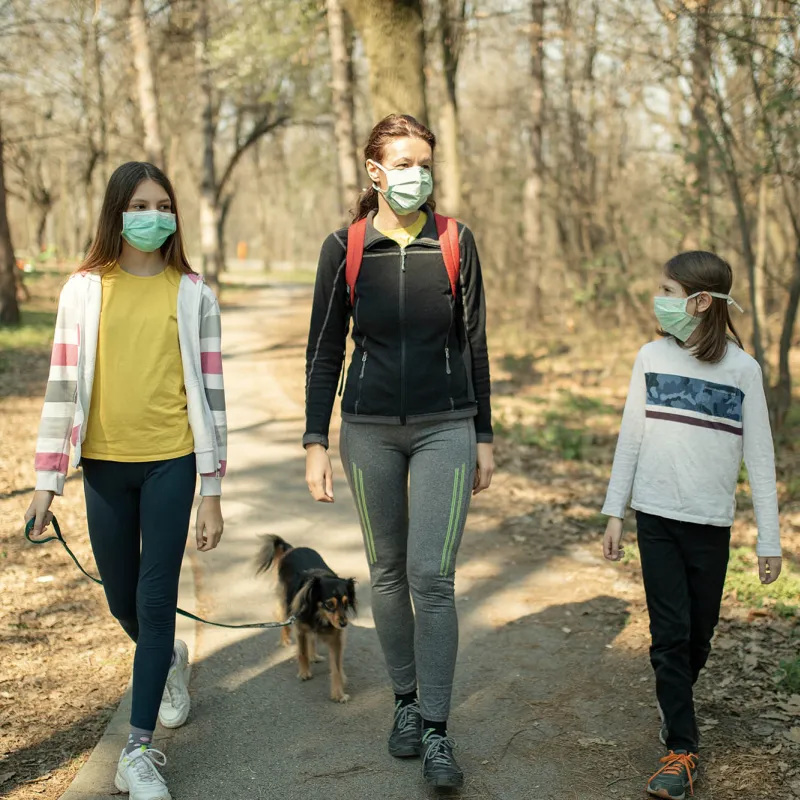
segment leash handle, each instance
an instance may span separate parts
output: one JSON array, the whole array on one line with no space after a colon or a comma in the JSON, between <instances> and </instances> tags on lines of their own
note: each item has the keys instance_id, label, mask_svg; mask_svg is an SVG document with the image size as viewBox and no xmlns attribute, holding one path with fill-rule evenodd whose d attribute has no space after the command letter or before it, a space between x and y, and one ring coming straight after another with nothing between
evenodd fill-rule
<instances>
[{"instance_id":1,"label":"leash handle","mask_svg":"<svg viewBox=\"0 0 800 800\"><path fill-rule=\"evenodd\" d=\"M25 538L31 543L35 545L42 545L57 539L62 545L72 560L83 575L95 583L102 586L102 580L96 578L87 572L67 544L62 534L57 518L53 515L52 520L53 530L56 535L43 539L32 539L30 535L36 519L29 520L25 527Z\"/></svg>"},{"instance_id":2,"label":"leash handle","mask_svg":"<svg viewBox=\"0 0 800 800\"><path fill-rule=\"evenodd\" d=\"M32 544L38 545L47 543L56 539L64 542L59 523L54 515L52 519L53 528L56 535L43 539L32 539L30 535L33 529L35 522L35 517L30 519L26 524L24 534L25 532L25 538Z\"/></svg>"},{"instance_id":3,"label":"leash handle","mask_svg":"<svg viewBox=\"0 0 800 800\"><path fill-rule=\"evenodd\" d=\"M42 545L55 540L60 542L81 573L95 583L102 586L102 580L95 578L85 570L67 544L63 536L58 521L53 514L52 523L55 535L44 539L32 539L30 535L36 519L29 520L26 524L24 534L28 542L35 545ZM270 622L235 624L226 624L207 620L177 607L176 613L184 617L203 624L230 629L261 629L282 628L292 625L296 620L295 615L291 615L288 620L281 622Z\"/></svg>"}]
</instances>

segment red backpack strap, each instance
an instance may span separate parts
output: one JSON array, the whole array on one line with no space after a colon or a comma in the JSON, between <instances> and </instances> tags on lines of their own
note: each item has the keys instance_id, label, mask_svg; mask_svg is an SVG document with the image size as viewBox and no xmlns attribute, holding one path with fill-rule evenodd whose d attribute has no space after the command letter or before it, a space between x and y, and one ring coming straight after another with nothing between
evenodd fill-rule
<instances>
[{"instance_id":1,"label":"red backpack strap","mask_svg":"<svg viewBox=\"0 0 800 800\"><path fill-rule=\"evenodd\" d=\"M460 256L459 239L457 222L454 218L450 218L434 214L437 232L441 247L442 254L450 282L453 296L456 299L460 273Z\"/></svg>"},{"instance_id":2,"label":"red backpack strap","mask_svg":"<svg viewBox=\"0 0 800 800\"><path fill-rule=\"evenodd\" d=\"M349 296L351 305L355 305L355 286L362 264L367 224L367 219L363 218L355 222L349 227L348 232L346 263L346 283L349 289Z\"/></svg>"}]
</instances>

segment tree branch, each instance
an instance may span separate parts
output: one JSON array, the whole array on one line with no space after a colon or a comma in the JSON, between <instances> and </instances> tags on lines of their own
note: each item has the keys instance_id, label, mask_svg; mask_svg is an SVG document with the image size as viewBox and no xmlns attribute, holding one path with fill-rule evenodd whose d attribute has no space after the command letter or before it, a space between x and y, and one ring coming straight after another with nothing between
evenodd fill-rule
<instances>
[{"instance_id":1,"label":"tree branch","mask_svg":"<svg viewBox=\"0 0 800 800\"><path fill-rule=\"evenodd\" d=\"M237 142L234 150L217 185L216 194L216 200L219 202L236 166L245 152L261 138L276 129L286 124L290 119L288 114L282 114L271 120L271 112L269 109L264 116L256 122L247 137L242 142Z\"/></svg>"}]
</instances>

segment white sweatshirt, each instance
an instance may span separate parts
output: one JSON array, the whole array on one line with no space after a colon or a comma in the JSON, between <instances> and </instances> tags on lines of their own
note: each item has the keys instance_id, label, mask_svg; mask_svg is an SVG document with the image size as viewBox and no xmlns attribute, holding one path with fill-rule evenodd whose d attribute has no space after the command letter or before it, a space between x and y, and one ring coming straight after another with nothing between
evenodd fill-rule
<instances>
[{"instance_id":1,"label":"white sweatshirt","mask_svg":"<svg viewBox=\"0 0 800 800\"><path fill-rule=\"evenodd\" d=\"M727 527L733 523L738 474L743 457L747 467L758 528L757 555L780 556L781 552L773 442L759 363L731 342L724 357L718 364L703 363L669 337L649 343L641 349L635 361L603 513L613 517L623 518L630 497L633 509L679 521Z\"/></svg>"}]
</instances>

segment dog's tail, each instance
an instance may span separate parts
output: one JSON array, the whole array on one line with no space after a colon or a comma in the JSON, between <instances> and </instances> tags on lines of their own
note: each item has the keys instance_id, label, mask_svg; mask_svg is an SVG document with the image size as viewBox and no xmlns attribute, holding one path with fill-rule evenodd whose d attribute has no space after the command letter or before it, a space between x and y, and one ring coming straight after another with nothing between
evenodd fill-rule
<instances>
[{"instance_id":1,"label":"dog's tail","mask_svg":"<svg viewBox=\"0 0 800 800\"><path fill-rule=\"evenodd\" d=\"M293 547L278 535L266 535L262 537L262 545L256 558L257 574L267 572L274 564L279 565L280 561Z\"/></svg>"}]
</instances>

